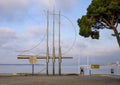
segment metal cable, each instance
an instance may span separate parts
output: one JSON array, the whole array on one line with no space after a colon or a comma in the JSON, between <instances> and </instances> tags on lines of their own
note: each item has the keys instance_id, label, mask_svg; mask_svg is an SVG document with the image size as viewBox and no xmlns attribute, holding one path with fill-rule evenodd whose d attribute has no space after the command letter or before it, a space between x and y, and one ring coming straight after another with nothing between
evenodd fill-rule
<instances>
[{"instance_id":1,"label":"metal cable","mask_svg":"<svg viewBox=\"0 0 120 85\"><path fill-rule=\"evenodd\" d=\"M66 16L61 14L61 16L62 16L68 20L70 22L74 29L75 34L74 38L75 37L73 42L70 48L61 54L63 54L64 55L70 51L72 49L76 42L76 29L72 21ZM38 44L31 48L27 50L21 51L16 51L18 52L22 52L23 53L28 52L34 49L40 45L43 41L45 39L46 33L45 33L42 39ZM30 18L33 20L35 18ZM54 14L57 15L59 14ZM38 23L37 20L36 22Z\"/></svg>"},{"instance_id":2,"label":"metal cable","mask_svg":"<svg viewBox=\"0 0 120 85\"><path fill-rule=\"evenodd\" d=\"M39 43L33 47L27 50L20 51L16 51L16 52L20 52L23 53L28 52L34 49L40 45L43 41L45 39L46 33L45 33L43 37ZM28 14L29 17L33 20L39 24L38 21L37 21Z\"/></svg>"},{"instance_id":3,"label":"metal cable","mask_svg":"<svg viewBox=\"0 0 120 85\"><path fill-rule=\"evenodd\" d=\"M71 46L68 50L63 53L63 55L67 53L72 49L76 42L76 32L77 34L76 29L73 23L67 16L63 15L60 15L66 18L71 24L73 26L75 34L74 39L74 40Z\"/></svg>"}]
</instances>

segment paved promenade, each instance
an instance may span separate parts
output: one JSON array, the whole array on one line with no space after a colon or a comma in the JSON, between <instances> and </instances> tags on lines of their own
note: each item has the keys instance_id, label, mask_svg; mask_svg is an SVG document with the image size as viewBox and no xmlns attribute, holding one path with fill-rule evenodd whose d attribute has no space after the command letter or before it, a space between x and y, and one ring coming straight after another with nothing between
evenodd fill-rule
<instances>
[{"instance_id":1,"label":"paved promenade","mask_svg":"<svg viewBox=\"0 0 120 85\"><path fill-rule=\"evenodd\" d=\"M112 76L114 77L106 76L0 76L0 85L120 85L120 77L118 77Z\"/></svg>"}]
</instances>

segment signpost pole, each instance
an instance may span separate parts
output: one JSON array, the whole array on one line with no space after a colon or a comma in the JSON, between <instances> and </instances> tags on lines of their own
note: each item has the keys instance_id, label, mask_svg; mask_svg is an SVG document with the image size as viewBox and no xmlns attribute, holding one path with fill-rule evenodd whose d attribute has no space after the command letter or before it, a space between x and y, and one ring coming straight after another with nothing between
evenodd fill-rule
<instances>
[{"instance_id":1,"label":"signpost pole","mask_svg":"<svg viewBox=\"0 0 120 85\"><path fill-rule=\"evenodd\" d=\"M32 77L34 74L34 64L32 64Z\"/></svg>"},{"instance_id":2,"label":"signpost pole","mask_svg":"<svg viewBox=\"0 0 120 85\"><path fill-rule=\"evenodd\" d=\"M34 75L34 64L38 63L37 62L37 57L33 56L35 57L31 56L29 59L29 61L32 66L32 75Z\"/></svg>"}]
</instances>

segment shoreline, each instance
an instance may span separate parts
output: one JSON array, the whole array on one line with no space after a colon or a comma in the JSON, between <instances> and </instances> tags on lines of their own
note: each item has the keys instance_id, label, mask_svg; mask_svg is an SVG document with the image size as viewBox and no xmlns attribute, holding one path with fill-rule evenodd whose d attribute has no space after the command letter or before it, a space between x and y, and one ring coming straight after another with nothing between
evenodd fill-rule
<instances>
[{"instance_id":1,"label":"shoreline","mask_svg":"<svg viewBox=\"0 0 120 85\"><path fill-rule=\"evenodd\" d=\"M62 75L54 74L56 75L48 74L50 75L42 74L38 74L24 73L0 73L0 77L3 76L12 76L10 77L17 76L99 76L103 77L101 76L105 77L109 77L120 78L120 75L116 75L108 74L96 74L88 75L74 74L70 73L72 74L60 74Z\"/></svg>"}]
</instances>

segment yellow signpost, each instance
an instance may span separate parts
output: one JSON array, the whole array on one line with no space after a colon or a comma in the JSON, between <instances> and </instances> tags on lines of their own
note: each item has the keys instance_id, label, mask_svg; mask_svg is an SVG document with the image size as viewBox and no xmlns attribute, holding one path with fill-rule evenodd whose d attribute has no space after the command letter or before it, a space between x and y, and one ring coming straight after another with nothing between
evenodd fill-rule
<instances>
[{"instance_id":1,"label":"yellow signpost","mask_svg":"<svg viewBox=\"0 0 120 85\"><path fill-rule=\"evenodd\" d=\"M36 64L37 62L37 57L33 56L34 57L30 57L29 60L30 64Z\"/></svg>"},{"instance_id":2,"label":"yellow signpost","mask_svg":"<svg viewBox=\"0 0 120 85\"><path fill-rule=\"evenodd\" d=\"M100 65L94 64L92 64L91 67L93 69L99 69L100 67Z\"/></svg>"},{"instance_id":3,"label":"yellow signpost","mask_svg":"<svg viewBox=\"0 0 120 85\"><path fill-rule=\"evenodd\" d=\"M34 75L34 64L38 63L37 62L37 57L35 56L33 56L29 58L30 65L31 63L32 65L32 75Z\"/></svg>"}]
</instances>

